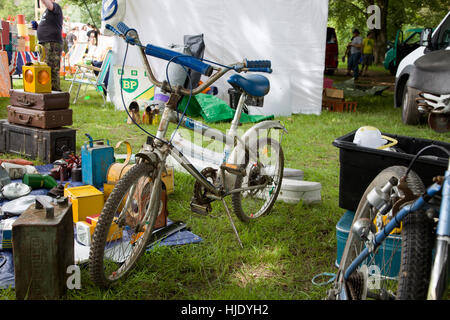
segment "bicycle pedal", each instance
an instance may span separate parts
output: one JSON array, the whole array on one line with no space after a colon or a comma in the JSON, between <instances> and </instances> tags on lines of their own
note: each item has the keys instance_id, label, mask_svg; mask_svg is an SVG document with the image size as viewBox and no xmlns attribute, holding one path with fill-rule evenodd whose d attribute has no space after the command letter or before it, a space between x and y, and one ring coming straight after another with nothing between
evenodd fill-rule
<instances>
[{"instance_id":1,"label":"bicycle pedal","mask_svg":"<svg viewBox=\"0 0 450 320\"><path fill-rule=\"evenodd\" d=\"M191 202L190 205L191 211L198 214L207 216L212 210L212 208L210 204L201 205L193 202Z\"/></svg>"},{"instance_id":2,"label":"bicycle pedal","mask_svg":"<svg viewBox=\"0 0 450 320\"><path fill-rule=\"evenodd\" d=\"M223 163L220 168L223 170L235 175L247 176L246 175L246 173L245 166L227 163Z\"/></svg>"}]
</instances>

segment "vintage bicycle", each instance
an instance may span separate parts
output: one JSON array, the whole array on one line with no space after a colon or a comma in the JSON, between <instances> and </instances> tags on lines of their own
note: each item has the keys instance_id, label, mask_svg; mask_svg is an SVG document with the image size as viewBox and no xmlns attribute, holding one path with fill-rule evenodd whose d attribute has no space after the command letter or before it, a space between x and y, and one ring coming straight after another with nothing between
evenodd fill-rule
<instances>
[{"instance_id":1,"label":"vintage bicycle","mask_svg":"<svg viewBox=\"0 0 450 320\"><path fill-rule=\"evenodd\" d=\"M106 27L127 42L126 54L130 45L138 47L149 80L170 96L164 108L156 135L151 134L137 124L147 135L147 141L136 155L136 163L118 182L106 202L96 226L90 251L90 274L94 283L101 287L107 287L121 279L128 273L145 250L154 229L155 222L162 209L161 197L162 187L161 176L165 169L166 160L170 154L187 172L195 178L194 192L190 205L192 211L203 214L210 213L212 201L221 201L241 248L242 243L225 200L230 195L232 208L239 219L245 222L249 222L268 213L272 208L280 191L284 167L284 156L280 141L271 136L271 131L287 132L282 123L276 120L268 120L257 123L242 135L238 135L238 128L242 111L248 96L263 97L269 92L270 84L267 78L259 74L252 74L245 77L234 73L227 81L241 93L234 117L227 133L211 128L200 122L186 117L186 109L181 113L177 108L184 95L189 97L186 108L191 97L203 91L228 72L272 72L270 60L254 61L246 60L226 66L211 61L203 60L149 44L142 45L136 30L129 28L122 22L117 25L117 29L109 25ZM169 123L175 123L178 127L183 127L198 132L203 136L224 143L223 162L219 169L205 168L200 173L178 149L166 138ZM156 79L147 59L147 55L162 59L199 72L209 78L200 87L187 89L180 86L171 87L170 78L162 81Z\"/></svg>"},{"instance_id":2,"label":"vintage bicycle","mask_svg":"<svg viewBox=\"0 0 450 320\"><path fill-rule=\"evenodd\" d=\"M450 227L450 164L444 176L434 177L434 183L426 190L420 178L412 169L416 159L427 150L434 148L441 150L442 155L450 156L450 151L441 146L429 145L418 152L411 162L408 168L404 166L395 166L387 168L380 172L366 189L357 208L342 256L334 285L328 292L328 299L349 300L377 299L384 300L399 300L440 299L446 296L448 285L450 268L449 259Z\"/></svg>"}]
</instances>

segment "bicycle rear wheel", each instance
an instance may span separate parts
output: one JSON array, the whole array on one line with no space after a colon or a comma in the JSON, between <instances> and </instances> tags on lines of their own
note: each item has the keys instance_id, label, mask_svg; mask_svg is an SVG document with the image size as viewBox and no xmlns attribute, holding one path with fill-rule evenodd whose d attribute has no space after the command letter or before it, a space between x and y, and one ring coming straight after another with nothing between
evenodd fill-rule
<instances>
[{"instance_id":1,"label":"bicycle rear wheel","mask_svg":"<svg viewBox=\"0 0 450 320\"><path fill-rule=\"evenodd\" d=\"M280 192L283 175L284 165L284 156L283 151L279 143L275 140L271 138L262 138L257 141L257 146L254 150L257 159L249 159L246 168L246 176L237 176L235 184L235 189L257 186L261 185L263 187L232 194L232 204L234 212L241 221L247 222L266 214L271 210Z\"/></svg>"},{"instance_id":2,"label":"bicycle rear wheel","mask_svg":"<svg viewBox=\"0 0 450 320\"><path fill-rule=\"evenodd\" d=\"M152 181L154 170L153 164L141 163L135 165L120 179L107 200L96 226L90 251L90 259L89 268L92 281L100 287L106 288L125 277L135 264L144 251L161 207L161 187L155 189L158 193L155 208L151 209L150 219L146 222L142 221L149 204L150 195L153 185Z\"/></svg>"},{"instance_id":3,"label":"bicycle rear wheel","mask_svg":"<svg viewBox=\"0 0 450 320\"><path fill-rule=\"evenodd\" d=\"M433 244L432 223L423 210L408 214L403 221L400 235L396 234L390 235L380 246L376 252L371 253L368 257L346 282L347 296L353 299L364 299L368 298L381 299L425 299L426 297L431 267L431 253ZM372 182L366 190L359 204L354 217L353 224L359 219L366 218L373 222L377 211L368 202L366 196L374 187L383 187L390 178L394 176L399 179L406 173L406 167L395 166L383 170ZM343 273L353 261L366 247L364 242L357 237L350 231L339 268L340 274L338 281L343 283ZM417 174L412 171L408 174L407 183L410 190L416 195L422 194L425 190L424 186Z\"/></svg>"}]
</instances>

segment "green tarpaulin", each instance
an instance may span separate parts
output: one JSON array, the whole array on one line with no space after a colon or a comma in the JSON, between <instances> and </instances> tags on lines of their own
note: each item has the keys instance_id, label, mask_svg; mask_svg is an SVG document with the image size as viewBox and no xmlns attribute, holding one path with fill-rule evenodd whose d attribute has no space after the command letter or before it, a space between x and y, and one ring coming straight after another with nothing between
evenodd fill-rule
<instances>
[{"instance_id":1,"label":"green tarpaulin","mask_svg":"<svg viewBox=\"0 0 450 320\"><path fill-rule=\"evenodd\" d=\"M222 100L215 96L207 94L199 94L191 98L186 114L191 117L195 117L202 116L204 120L208 123L230 121L234 118L235 111ZM249 115L245 113L242 113L240 123L255 123L260 121L274 119L273 115L269 116L257 115ZM183 112L189 97L185 96L179 104L178 111Z\"/></svg>"}]
</instances>

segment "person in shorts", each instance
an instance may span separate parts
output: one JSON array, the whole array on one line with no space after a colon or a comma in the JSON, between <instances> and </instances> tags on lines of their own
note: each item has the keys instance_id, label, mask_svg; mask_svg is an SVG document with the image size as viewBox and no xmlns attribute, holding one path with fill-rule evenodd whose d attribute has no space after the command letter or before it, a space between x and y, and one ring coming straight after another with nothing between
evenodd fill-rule
<instances>
[{"instance_id":1,"label":"person in shorts","mask_svg":"<svg viewBox=\"0 0 450 320\"><path fill-rule=\"evenodd\" d=\"M60 65L63 48L63 39L62 35L63 19L63 15L61 7L53 0L40 0L42 4L46 7L46 9L38 26L37 31L37 37L39 42L45 49L45 62L51 69L51 73L52 91L61 91L60 82Z\"/></svg>"},{"instance_id":2,"label":"person in shorts","mask_svg":"<svg viewBox=\"0 0 450 320\"><path fill-rule=\"evenodd\" d=\"M375 42L373 38L374 38L374 34L371 30L363 41L362 44L362 65L361 72L362 76L367 76L368 68L372 65L374 58L374 54L373 54Z\"/></svg>"}]
</instances>

